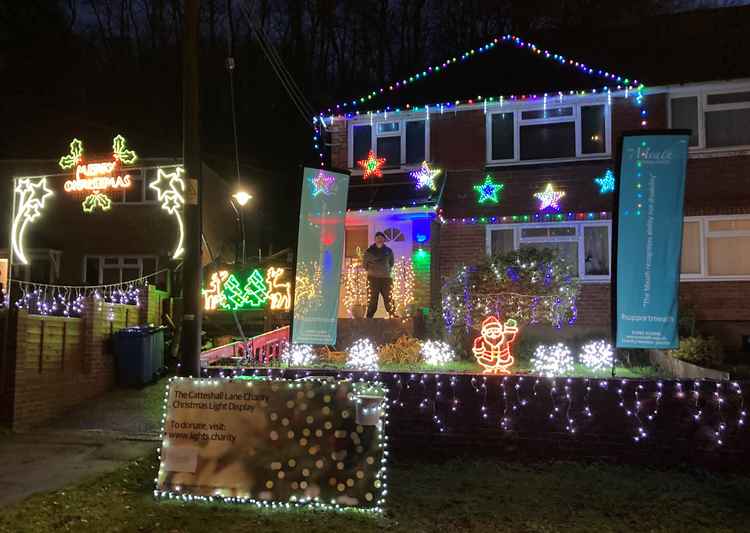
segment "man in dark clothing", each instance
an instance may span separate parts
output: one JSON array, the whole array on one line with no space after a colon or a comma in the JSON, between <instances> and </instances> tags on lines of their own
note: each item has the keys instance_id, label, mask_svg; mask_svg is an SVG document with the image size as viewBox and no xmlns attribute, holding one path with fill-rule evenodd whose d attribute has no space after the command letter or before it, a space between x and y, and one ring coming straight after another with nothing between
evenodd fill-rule
<instances>
[{"instance_id":1,"label":"man in dark clothing","mask_svg":"<svg viewBox=\"0 0 750 533\"><path fill-rule=\"evenodd\" d=\"M375 243L368 248L364 255L364 267L367 271L369 290L369 300L367 312L367 317L372 319L377 309L379 295L382 294L386 310L392 318L396 316L391 294L392 281L391 276L391 270L394 264L394 256L392 251L389 247L385 245L385 235L381 232L377 232L375 236Z\"/></svg>"}]
</instances>

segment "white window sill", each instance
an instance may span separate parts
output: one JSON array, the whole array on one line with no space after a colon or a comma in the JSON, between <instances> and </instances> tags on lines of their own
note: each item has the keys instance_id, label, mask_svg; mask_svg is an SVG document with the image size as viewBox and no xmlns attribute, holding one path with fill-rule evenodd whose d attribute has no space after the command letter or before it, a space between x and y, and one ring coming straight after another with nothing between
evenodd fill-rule
<instances>
[{"instance_id":1,"label":"white window sill","mask_svg":"<svg viewBox=\"0 0 750 533\"><path fill-rule=\"evenodd\" d=\"M538 160L504 160L486 161L486 168L495 167L520 166L527 166L545 164L580 162L593 161L610 160L613 156L610 154L599 154L595 155L569 158L558 158Z\"/></svg>"}]
</instances>

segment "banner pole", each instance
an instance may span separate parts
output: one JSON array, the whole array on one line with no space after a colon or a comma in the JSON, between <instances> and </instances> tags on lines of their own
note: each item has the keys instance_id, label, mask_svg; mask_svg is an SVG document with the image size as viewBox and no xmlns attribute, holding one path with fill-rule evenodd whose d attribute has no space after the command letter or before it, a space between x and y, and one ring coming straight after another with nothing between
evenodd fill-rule
<instances>
[{"instance_id":1,"label":"banner pole","mask_svg":"<svg viewBox=\"0 0 750 533\"><path fill-rule=\"evenodd\" d=\"M612 229L610 279L611 329L613 352L611 375L614 379L616 372L616 365L618 360L617 335L617 285L618 263L618 234L619 212L619 204L621 181L621 171L623 142L624 136L620 135L617 144L617 149L615 181L615 189L613 195L612 220Z\"/></svg>"}]
</instances>

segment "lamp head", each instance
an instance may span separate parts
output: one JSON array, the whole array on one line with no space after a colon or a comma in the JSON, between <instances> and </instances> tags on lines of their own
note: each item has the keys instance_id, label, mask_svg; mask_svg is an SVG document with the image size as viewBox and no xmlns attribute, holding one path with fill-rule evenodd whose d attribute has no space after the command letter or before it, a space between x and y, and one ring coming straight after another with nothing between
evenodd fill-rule
<instances>
[{"instance_id":1,"label":"lamp head","mask_svg":"<svg viewBox=\"0 0 750 533\"><path fill-rule=\"evenodd\" d=\"M250 194L243 190L240 190L231 196L236 200L239 205L244 207L248 202L250 200L253 198Z\"/></svg>"}]
</instances>

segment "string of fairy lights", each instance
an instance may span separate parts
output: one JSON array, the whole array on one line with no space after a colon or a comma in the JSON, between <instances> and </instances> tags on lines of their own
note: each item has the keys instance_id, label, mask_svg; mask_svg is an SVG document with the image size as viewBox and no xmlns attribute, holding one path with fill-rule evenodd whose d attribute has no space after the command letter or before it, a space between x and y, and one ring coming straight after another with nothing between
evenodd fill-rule
<instances>
[{"instance_id":1,"label":"string of fairy lights","mask_svg":"<svg viewBox=\"0 0 750 533\"><path fill-rule=\"evenodd\" d=\"M597 68L540 47L515 35L507 34L494 38L481 46L466 51L462 54L448 58L439 64L429 66L406 77L373 89L359 97L337 103L312 118L314 131L313 136L313 148L317 152L321 167L326 166L322 131L332 126L336 118L347 120L366 114L372 121L373 115L382 115L386 121L389 113L396 116L402 112L424 112L428 121L430 113L442 113L462 107L480 106L486 114L488 107L495 105L501 108L507 102L542 102L546 105L549 100L562 103L565 98L578 97L593 94L603 94L607 96L607 103L611 104L612 92L623 92L625 98L632 98L639 107L640 123L641 127L647 127L647 111L644 104L644 96L645 86L637 80L603 69ZM446 71L453 65L465 62L498 48L500 45L514 47L575 70L591 77L604 80L605 84L601 87L588 90L573 90L549 92L538 94L514 94L494 96L479 95L475 98L469 98L423 104L407 104L395 107L384 105L380 108L368 109L373 100L395 92Z\"/></svg>"},{"instance_id":2,"label":"string of fairy lights","mask_svg":"<svg viewBox=\"0 0 750 533\"><path fill-rule=\"evenodd\" d=\"M708 380L548 377L518 374L503 376L430 372L414 373L345 370L335 373L336 379L374 379L389 387L390 408L396 424L402 411L409 421L416 411L440 433L449 433L453 430L464 431L468 424L475 424L479 427L494 427L506 433L545 432L549 434L590 435L597 419L612 418L612 408L619 408L623 418L621 438L636 444L665 438L664 427L684 427L685 435L670 434L675 439L690 437L702 438L708 449L717 449L734 440L750 438L743 431L748 424L743 385L738 381L717 382ZM302 378L332 371L269 367L258 368L204 369L225 378L246 375ZM662 409L666 398L679 404L681 409ZM693 421L693 428L681 426L684 419ZM612 422L604 424L612 432Z\"/></svg>"}]
</instances>

